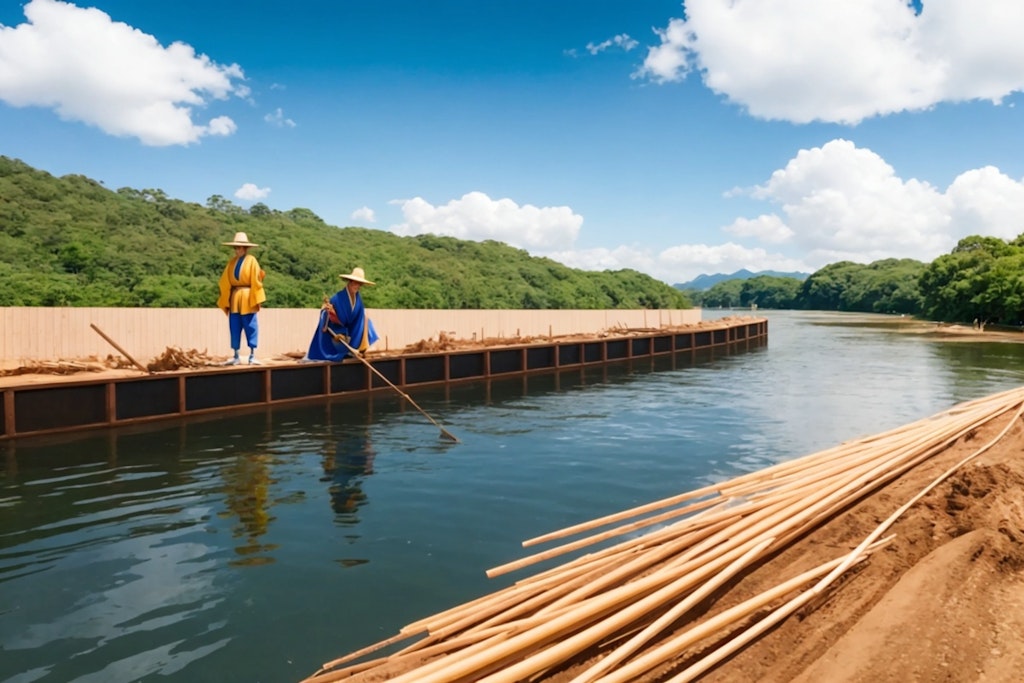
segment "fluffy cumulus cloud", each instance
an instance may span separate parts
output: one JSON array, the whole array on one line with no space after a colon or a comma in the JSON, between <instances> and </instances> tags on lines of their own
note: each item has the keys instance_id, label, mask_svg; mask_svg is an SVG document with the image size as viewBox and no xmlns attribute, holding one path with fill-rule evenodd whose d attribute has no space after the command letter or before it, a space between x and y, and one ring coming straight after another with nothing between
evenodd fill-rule
<instances>
[{"instance_id":1,"label":"fluffy cumulus cloud","mask_svg":"<svg viewBox=\"0 0 1024 683\"><path fill-rule=\"evenodd\" d=\"M781 169L775 171L765 183L747 191L750 196L776 205L778 212L736 221L725 231L757 237L764 242L785 245L802 254L802 258L815 269L833 261L846 260L865 263L885 258L913 258L927 262L952 249L959 239L972 233L1012 240L1021 232L1020 216L1024 214L1024 181L1010 178L993 167L965 171L943 190L916 179L903 179L876 153L839 138L817 148L802 150ZM750 225L765 226L764 230L748 229Z\"/></svg>"},{"instance_id":2,"label":"fluffy cumulus cloud","mask_svg":"<svg viewBox=\"0 0 1024 683\"><path fill-rule=\"evenodd\" d=\"M1024 89L1024 3L1007 0L938 0L924 3L919 14L907 0L858 0L854 2L822 2L818 0L686 0L686 18L672 19L659 33L661 43L651 48L637 75L661 82L678 81L697 70L710 88L759 117L801 123L821 121L855 124L866 118L901 111L920 111L941 102L988 100L998 103L1010 93Z\"/></svg>"},{"instance_id":3,"label":"fluffy cumulus cloud","mask_svg":"<svg viewBox=\"0 0 1024 683\"><path fill-rule=\"evenodd\" d=\"M790 240L795 233L776 215L763 215L754 219L738 218L730 225L725 227L725 231L740 237L751 237L767 243L784 243Z\"/></svg>"},{"instance_id":4,"label":"fluffy cumulus cloud","mask_svg":"<svg viewBox=\"0 0 1024 683\"><path fill-rule=\"evenodd\" d=\"M538 207L527 204L521 206L509 198L493 199L483 192L470 192L459 199L451 200L446 205L436 206L419 197L391 202L400 206L405 222L391 227L391 231L401 235L415 235L429 233L473 240L492 239L532 251L546 252L570 247L574 243L584 219L566 206L552 207Z\"/></svg>"},{"instance_id":5,"label":"fluffy cumulus cloud","mask_svg":"<svg viewBox=\"0 0 1024 683\"><path fill-rule=\"evenodd\" d=\"M1024 180L1015 180L1000 172L997 168L989 166L963 173L955 179L945 193L950 205L950 222L952 233L961 237L972 234L982 234L1008 240L1014 239L1024 231Z\"/></svg>"},{"instance_id":6,"label":"fluffy cumulus cloud","mask_svg":"<svg viewBox=\"0 0 1024 683\"><path fill-rule=\"evenodd\" d=\"M904 178L878 154L844 139L834 139L818 147L800 150L783 166L754 187L730 190L728 196L743 196L771 207L759 216L737 218L721 229L728 238L717 244L678 244L659 249L633 245L588 249L574 247L584 219L567 207L521 206L509 199L495 200L477 191L437 207L421 198L398 201L406 221L390 230L405 235L432 233L474 240L495 239L577 268L592 270L634 269L670 283L685 282L703 273L730 273L741 269L808 273L840 260L867 263L887 258L913 258L927 262L951 250L962 237L975 234L1011 239L1020 234L1024 209L1024 179L1013 179L992 166L961 173L946 189L914 178Z\"/></svg>"},{"instance_id":7,"label":"fluffy cumulus cloud","mask_svg":"<svg viewBox=\"0 0 1024 683\"><path fill-rule=\"evenodd\" d=\"M776 204L783 215L762 216L758 220L764 222L782 221L792 233L789 238L814 264L846 259L864 262L895 256L930 259L950 249L955 243L951 223L951 205L949 197L926 182L899 178L892 167L871 150L858 148L847 140L834 140L820 147L801 151L782 169L775 171L767 182L751 191L752 197Z\"/></svg>"},{"instance_id":8,"label":"fluffy cumulus cloud","mask_svg":"<svg viewBox=\"0 0 1024 683\"><path fill-rule=\"evenodd\" d=\"M371 224L376 222L376 215L373 209L366 206L363 206L352 213L350 217L353 221L364 223L369 223Z\"/></svg>"},{"instance_id":9,"label":"fluffy cumulus cloud","mask_svg":"<svg viewBox=\"0 0 1024 683\"><path fill-rule=\"evenodd\" d=\"M808 273L839 260L867 263L887 258L912 258L927 262L951 250L962 237L975 234L1011 240L1020 234L1024 209L1024 179L1011 178L992 166L962 172L945 190L913 178L903 179L880 155L839 138L816 148L800 150L784 167L773 172L764 183L745 190L732 190L729 195L741 194L772 206L773 211L751 218L741 217L721 229L736 239L719 244L679 244L658 251L627 246L612 249L568 250L546 254L575 268L598 269L634 268L670 283L688 281L703 273L730 273L742 269Z\"/></svg>"},{"instance_id":10,"label":"fluffy cumulus cloud","mask_svg":"<svg viewBox=\"0 0 1024 683\"><path fill-rule=\"evenodd\" d=\"M237 125L227 116L216 116L204 123L197 120L196 111L214 100L249 96L242 70L238 65L221 65L195 52L191 46L178 42L164 47L152 36L117 21L98 9L84 9L60 0L32 0L23 7L27 21L15 27L0 26L0 98L9 105L53 108L61 118L90 124L111 135L138 138L143 144L157 146L192 144L206 136L220 136L234 134Z\"/></svg>"},{"instance_id":11,"label":"fluffy cumulus cloud","mask_svg":"<svg viewBox=\"0 0 1024 683\"><path fill-rule=\"evenodd\" d=\"M255 201L266 198L270 194L271 190L269 187L265 188L261 188L252 183L244 183L239 189L235 191L234 196L239 199L247 201Z\"/></svg>"}]
</instances>

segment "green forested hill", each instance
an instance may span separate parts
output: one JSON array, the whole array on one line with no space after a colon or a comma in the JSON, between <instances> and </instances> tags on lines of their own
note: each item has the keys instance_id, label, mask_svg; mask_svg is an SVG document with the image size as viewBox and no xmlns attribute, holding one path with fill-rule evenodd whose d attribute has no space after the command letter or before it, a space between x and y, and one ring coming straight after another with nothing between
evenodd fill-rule
<instances>
[{"instance_id":1,"label":"green forested hill","mask_svg":"<svg viewBox=\"0 0 1024 683\"><path fill-rule=\"evenodd\" d=\"M366 306L379 308L590 309L617 308L689 308L687 297L669 285L632 270L593 272L577 270L494 241L475 242L435 236L400 237L386 231L328 225L307 208L281 212L258 203L247 211L215 194L204 206L167 197L161 190L123 188L113 191L82 175L55 177L17 160L0 156L0 306L97 306L214 307L219 276L232 251L220 244L241 230L262 247L253 251L267 274L268 307L318 307L324 293L334 293L342 284L337 275L360 265L378 286L363 289Z\"/></svg>"}]
</instances>

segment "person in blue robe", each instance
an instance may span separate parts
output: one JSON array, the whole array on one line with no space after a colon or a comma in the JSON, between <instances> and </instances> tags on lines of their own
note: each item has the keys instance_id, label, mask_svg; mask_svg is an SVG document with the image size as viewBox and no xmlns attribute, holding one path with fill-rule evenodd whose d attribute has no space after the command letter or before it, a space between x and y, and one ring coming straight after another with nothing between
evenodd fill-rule
<instances>
[{"instance_id":1,"label":"person in blue robe","mask_svg":"<svg viewBox=\"0 0 1024 683\"><path fill-rule=\"evenodd\" d=\"M325 301L321 310L317 327L304 360L317 361L341 361L350 354L348 346L362 354L379 339L371 320L367 316L360 292L361 286L375 284L366 278L362 268L356 267L348 274L339 275L346 282L346 286Z\"/></svg>"}]
</instances>

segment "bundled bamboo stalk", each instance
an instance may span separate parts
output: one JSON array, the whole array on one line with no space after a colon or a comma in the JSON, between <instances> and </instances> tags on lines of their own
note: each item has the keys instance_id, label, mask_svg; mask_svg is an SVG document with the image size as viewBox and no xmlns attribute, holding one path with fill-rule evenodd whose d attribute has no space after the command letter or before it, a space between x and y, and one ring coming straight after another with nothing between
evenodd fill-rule
<instances>
[{"instance_id":1,"label":"bundled bamboo stalk","mask_svg":"<svg viewBox=\"0 0 1024 683\"><path fill-rule=\"evenodd\" d=\"M1024 413L1024 388L965 403L896 430L846 443L815 454L525 541L526 547L620 524L488 571L491 577L647 527L655 527L645 534L580 557L471 602L411 624L394 637L327 664L307 680L311 683L380 679L382 673L397 683L506 682L534 679L584 653L605 652L605 656L572 683L627 681L644 675L685 649L710 638L728 642L672 680L689 680L810 601L882 543L877 539L917 500L957 469L953 469L898 509L868 537L840 558L784 582L745 603L706 617L693 613L693 608L732 579L750 570L775 552L995 418L1016 409L1015 421ZM387 645L422 636L395 654L359 664L349 663ZM816 584L772 610L771 605L817 580ZM666 639L665 632L688 620L693 624ZM770 614L748 626L743 625L767 609Z\"/></svg>"}]
</instances>

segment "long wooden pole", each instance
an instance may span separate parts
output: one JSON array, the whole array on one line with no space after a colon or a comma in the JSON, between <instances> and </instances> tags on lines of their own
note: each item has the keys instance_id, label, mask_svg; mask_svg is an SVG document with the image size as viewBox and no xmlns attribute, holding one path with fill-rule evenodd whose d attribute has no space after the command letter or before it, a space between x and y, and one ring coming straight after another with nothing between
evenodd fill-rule
<instances>
[{"instance_id":1,"label":"long wooden pole","mask_svg":"<svg viewBox=\"0 0 1024 683\"><path fill-rule=\"evenodd\" d=\"M150 370L144 366L129 354L125 350L93 323L90 323L91 328L95 331L118 351L122 354L140 370L147 373L152 374Z\"/></svg>"},{"instance_id":2,"label":"long wooden pole","mask_svg":"<svg viewBox=\"0 0 1024 683\"><path fill-rule=\"evenodd\" d=\"M441 436L454 442L459 442L459 439L443 427L414 401L408 394L404 392L381 373L352 347L348 343L343 336L330 332L335 340L343 345L349 350L351 355L356 358L365 365L381 379L402 396L431 422L440 429Z\"/></svg>"}]
</instances>

